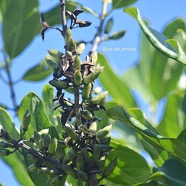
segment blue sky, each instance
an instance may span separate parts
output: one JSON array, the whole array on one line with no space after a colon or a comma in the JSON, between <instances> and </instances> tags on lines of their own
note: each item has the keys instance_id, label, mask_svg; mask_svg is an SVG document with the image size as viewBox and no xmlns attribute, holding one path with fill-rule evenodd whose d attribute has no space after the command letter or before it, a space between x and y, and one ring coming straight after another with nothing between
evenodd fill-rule
<instances>
[{"instance_id":1,"label":"blue sky","mask_svg":"<svg viewBox=\"0 0 186 186\"><path fill-rule=\"evenodd\" d=\"M127 31L125 37L118 41L111 41L101 44L98 49L100 52L104 52L108 58L114 69L118 74L121 74L138 62L139 58L140 51L139 44L140 30L138 25L136 21L132 18L123 12L122 9L118 9L109 17L114 16L114 26L112 32L118 31L122 29ZM185 9L186 5L186 0L165 0L161 1L153 0L139 0L134 6L140 10L142 17L148 20L152 28L153 28L161 32L164 28L167 23L178 17L186 19L186 13ZM44 43L40 37L41 36L37 36L30 45L24 52L24 53L16 58L13 64L12 72L14 81L15 81L21 78L23 74L23 72L36 64L43 59L46 54L48 49L54 49L63 50L63 40L60 35L54 31L47 32L45 41ZM36 92L41 97L42 88L52 78L50 77L45 80L41 82L34 83L30 82L21 82L15 86L15 90L17 98L17 103L20 103L23 98L28 92L32 91ZM92 21L92 26L84 29L77 29L73 30L74 36L75 39L79 39L92 40L93 35L96 31L96 26L98 26L98 20L89 14L82 14L80 18ZM0 183L6 186L12 185L15 186L19 185L16 181L11 172L9 168L0 160ZM0 79L0 86L1 90L0 97L0 102L4 102L5 99L8 105L11 105L10 94L8 87L4 85ZM101 7L101 0L81 0L77 1L89 7L91 7L95 11L100 13ZM56 0L40 0L40 11L44 12L55 5L60 1ZM106 48L135 48L136 50L132 52L116 51L102 51ZM0 47L2 47L2 37L0 43ZM86 46L88 47L87 52L90 46ZM14 121L18 124L17 120ZM5 77L7 76L3 74Z\"/></svg>"}]
</instances>

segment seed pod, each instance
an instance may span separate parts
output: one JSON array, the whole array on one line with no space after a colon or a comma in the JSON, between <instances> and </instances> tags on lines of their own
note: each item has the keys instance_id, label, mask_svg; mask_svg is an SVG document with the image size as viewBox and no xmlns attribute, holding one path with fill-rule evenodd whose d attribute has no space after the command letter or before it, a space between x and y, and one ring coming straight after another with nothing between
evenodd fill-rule
<instances>
[{"instance_id":1,"label":"seed pod","mask_svg":"<svg viewBox=\"0 0 186 186\"><path fill-rule=\"evenodd\" d=\"M91 158L91 163L93 163L93 164L98 162L98 161L100 158L100 148L99 144L96 144L94 145L93 154Z\"/></svg>"},{"instance_id":2,"label":"seed pod","mask_svg":"<svg viewBox=\"0 0 186 186\"><path fill-rule=\"evenodd\" d=\"M65 44L68 45L68 44L72 39L72 34L70 29L69 28L66 30L65 37Z\"/></svg>"},{"instance_id":3,"label":"seed pod","mask_svg":"<svg viewBox=\"0 0 186 186\"><path fill-rule=\"evenodd\" d=\"M85 162L86 165L88 161L89 163L90 158L86 147L85 147L81 149L81 154Z\"/></svg>"},{"instance_id":4,"label":"seed pod","mask_svg":"<svg viewBox=\"0 0 186 186\"><path fill-rule=\"evenodd\" d=\"M86 47L85 43L80 43L82 44L79 44L76 50L76 54L78 55L82 54L85 49L85 45Z\"/></svg>"},{"instance_id":5,"label":"seed pod","mask_svg":"<svg viewBox=\"0 0 186 186\"><path fill-rule=\"evenodd\" d=\"M99 94L90 100L90 103L94 104L98 104L105 100L108 94L108 91L104 91L106 92L103 92Z\"/></svg>"},{"instance_id":6,"label":"seed pod","mask_svg":"<svg viewBox=\"0 0 186 186\"><path fill-rule=\"evenodd\" d=\"M76 156L77 156L76 152L72 149L71 149L69 150L68 150L63 159L63 163L66 164L71 161L75 160Z\"/></svg>"},{"instance_id":7,"label":"seed pod","mask_svg":"<svg viewBox=\"0 0 186 186\"><path fill-rule=\"evenodd\" d=\"M14 145L10 143L8 143L4 141L0 141L0 148L14 148Z\"/></svg>"},{"instance_id":8,"label":"seed pod","mask_svg":"<svg viewBox=\"0 0 186 186\"><path fill-rule=\"evenodd\" d=\"M52 80L51 81L50 79L49 84L57 88L61 88L64 89L68 88L68 83L67 82L62 80L58 81L54 79Z\"/></svg>"},{"instance_id":9,"label":"seed pod","mask_svg":"<svg viewBox=\"0 0 186 186\"><path fill-rule=\"evenodd\" d=\"M48 53L51 54L49 55L53 57L55 62L58 64L59 64L61 60L61 56L64 55L63 53L57 50L48 50Z\"/></svg>"},{"instance_id":10,"label":"seed pod","mask_svg":"<svg viewBox=\"0 0 186 186\"><path fill-rule=\"evenodd\" d=\"M75 85L79 86L80 84L81 86L82 80L82 75L80 71L78 70L76 70L74 74L74 81Z\"/></svg>"},{"instance_id":11,"label":"seed pod","mask_svg":"<svg viewBox=\"0 0 186 186\"><path fill-rule=\"evenodd\" d=\"M91 113L87 110L82 110L82 112L81 113L84 119L88 120L92 119L93 116L92 113Z\"/></svg>"},{"instance_id":12,"label":"seed pod","mask_svg":"<svg viewBox=\"0 0 186 186\"><path fill-rule=\"evenodd\" d=\"M56 151L57 147L57 143L58 143L56 138L52 138L50 141L50 143L48 147L48 153L50 154L54 154Z\"/></svg>"},{"instance_id":13,"label":"seed pod","mask_svg":"<svg viewBox=\"0 0 186 186\"><path fill-rule=\"evenodd\" d=\"M91 61L93 64L96 64L98 57L97 51L94 52L90 55Z\"/></svg>"},{"instance_id":14,"label":"seed pod","mask_svg":"<svg viewBox=\"0 0 186 186\"><path fill-rule=\"evenodd\" d=\"M84 84L84 87L82 91L82 98L85 99L89 98L91 92L92 84L93 83L88 83L90 84Z\"/></svg>"},{"instance_id":15,"label":"seed pod","mask_svg":"<svg viewBox=\"0 0 186 186\"><path fill-rule=\"evenodd\" d=\"M68 50L72 52L74 52L76 49L76 42L72 39L71 39L68 45Z\"/></svg>"},{"instance_id":16,"label":"seed pod","mask_svg":"<svg viewBox=\"0 0 186 186\"><path fill-rule=\"evenodd\" d=\"M59 180L59 176L57 174L57 176L50 178L46 181L47 186L48 185L52 185L56 184Z\"/></svg>"},{"instance_id":17,"label":"seed pod","mask_svg":"<svg viewBox=\"0 0 186 186\"><path fill-rule=\"evenodd\" d=\"M82 181L86 182L88 180L88 176L85 174L86 173L80 170L78 170L77 173L77 177Z\"/></svg>"},{"instance_id":18,"label":"seed pod","mask_svg":"<svg viewBox=\"0 0 186 186\"><path fill-rule=\"evenodd\" d=\"M51 136L49 134L45 134L43 138L43 141L45 148L49 148L48 147L51 141Z\"/></svg>"},{"instance_id":19,"label":"seed pod","mask_svg":"<svg viewBox=\"0 0 186 186\"><path fill-rule=\"evenodd\" d=\"M24 115L23 118L23 124L22 122L23 130L26 131L27 131L31 120L31 116L29 110L27 110Z\"/></svg>"},{"instance_id":20,"label":"seed pod","mask_svg":"<svg viewBox=\"0 0 186 186\"><path fill-rule=\"evenodd\" d=\"M7 141L10 142L12 142L12 139L8 132L3 129L2 128L0 133L2 137L3 138Z\"/></svg>"},{"instance_id":21,"label":"seed pod","mask_svg":"<svg viewBox=\"0 0 186 186\"><path fill-rule=\"evenodd\" d=\"M74 60L74 64L73 65L74 71L79 70L81 70L81 61L78 55L76 55Z\"/></svg>"},{"instance_id":22,"label":"seed pod","mask_svg":"<svg viewBox=\"0 0 186 186\"><path fill-rule=\"evenodd\" d=\"M63 128L65 131L69 136L72 140L77 141L78 141L79 138L75 131L75 130L70 127L66 126L63 127Z\"/></svg>"},{"instance_id":23,"label":"seed pod","mask_svg":"<svg viewBox=\"0 0 186 186\"><path fill-rule=\"evenodd\" d=\"M92 83L97 77L98 79L98 77L101 73L103 71L104 67L96 67L98 68L94 68L96 69L90 74L84 78L84 83L87 84Z\"/></svg>"},{"instance_id":24,"label":"seed pod","mask_svg":"<svg viewBox=\"0 0 186 186\"><path fill-rule=\"evenodd\" d=\"M26 168L28 172L35 172L38 168L36 165L36 163L33 163L31 164Z\"/></svg>"},{"instance_id":25,"label":"seed pod","mask_svg":"<svg viewBox=\"0 0 186 186\"><path fill-rule=\"evenodd\" d=\"M89 130L97 131L97 122L95 121L93 122L92 122L89 128Z\"/></svg>"},{"instance_id":26,"label":"seed pod","mask_svg":"<svg viewBox=\"0 0 186 186\"><path fill-rule=\"evenodd\" d=\"M0 157L3 156L7 156L11 154L11 152L9 150L5 149L0 149Z\"/></svg>"},{"instance_id":27,"label":"seed pod","mask_svg":"<svg viewBox=\"0 0 186 186\"><path fill-rule=\"evenodd\" d=\"M54 59L55 58L53 58L49 55L48 55L45 57L47 65L51 68L54 69L58 69L59 65Z\"/></svg>"},{"instance_id":28,"label":"seed pod","mask_svg":"<svg viewBox=\"0 0 186 186\"><path fill-rule=\"evenodd\" d=\"M76 170L75 170L69 166L64 164L63 163L62 168L68 175L69 175L76 179L77 177Z\"/></svg>"},{"instance_id":29,"label":"seed pod","mask_svg":"<svg viewBox=\"0 0 186 186\"><path fill-rule=\"evenodd\" d=\"M80 154L78 154L76 160L76 166L78 170L84 170L85 168L85 163L82 155Z\"/></svg>"},{"instance_id":30,"label":"seed pod","mask_svg":"<svg viewBox=\"0 0 186 186\"><path fill-rule=\"evenodd\" d=\"M108 133L109 135L110 130L111 132L112 126L113 125L108 125L103 128L97 131L96 136L100 139L104 138Z\"/></svg>"},{"instance_id":31,"label":"seed pod","mask_svg":"<svg viewBox=\"0 0 186 186\"><path fill-rule=\"evenodd\" d=\"M117 158L116 158L112 160L106 168L103 173L103 176L102 177L104 178L109 176L114 170L117 164Z\"/></svg>"}]
</instances>

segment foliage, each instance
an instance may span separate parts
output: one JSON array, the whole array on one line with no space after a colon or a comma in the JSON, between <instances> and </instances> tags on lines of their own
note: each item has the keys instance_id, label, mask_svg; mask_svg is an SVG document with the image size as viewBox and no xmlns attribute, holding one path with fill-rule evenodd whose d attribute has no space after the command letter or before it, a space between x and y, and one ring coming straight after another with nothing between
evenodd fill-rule
<instances>
[{"instance_id":1,"label":"foliage","mask_svg":"<svg viewBox=\"0 0 186 186\"><path fill-rule=\"evenodd\" d=\"M78 15L84 11L98 18L99 13L77 2L71 1L66 2L66 15L70 22L70 26L66 27L66 23L62 22L63 31L54 25L61 24L59 13L59 5L51 9L41 16L41 26L39 22L38 0L33 0L29 5L20 0L12 1L1 0L0 9L2 17L2 30L4 46L3 52L5 60L1 67L9 76L9 84L12 91L15 85L12 81L10 72L12 61L26 49L42 27L41 35L44 40L47 36L45 31L52 29L60 32L65 41L65 51L50 50L45 59L24 73L22 80L34 82L43 80L53 73L53 79L43 89L43 99L31 91L26 95L20 104L15 103L15 95L11 94L14 105L14 110L20 121L20 130L15 127L11 117L7 110L11 109L6 105L0 109L0 154L5 162L10 166L21 185L64 185L65 183L94 185L103 184L109 185L142 186L166 185L175 186L183 186L186 181L186 151L185 126L186 100L185 91L177 85L183 73L186 62L186 56L184 52L186 48L185 34L186 30L185 20L178 18L168 24L162 34L151 28L143 20L138 9L131 7L125 7L134 4L136 0L111 0L104 0L102 14L97 32L92 41L93 48L88 57L82 62L80 58L85 48L85 43L74 41L70 28L77 29L76 27L86 27L91 25L91 21L78 20ZM104 54L95 52L95 48L102 42L119 39L125 35L126 30L121 30L115 33L110 33L115 20L109 15L119 8L125 8L123 11L137 20L142 31L141 40L141 57L139 63L121 77L115 73ZM137 106L139 99L132 92L135 88L136 92L140 93L151 109L155 114L162 99L166 100L164 113L162 112L162 119L157 126L154 118L146 118L145 114ZM94 87L94 82L98 78L106 91L102 92ZM144 151L154 161L151 165L142 155ZM113 135L107 136L111 130L111 122L113 127ZM106 8L109 3L113 3L108 12ZM111 99L105 103L108 92ZM121 138L116 138L114 133L121 134ZM16 15L14 20L9 12ZM61 3L61 16L63 5ZM77 5L82 9L76 9Z\"/></svg>"}]
</instances>

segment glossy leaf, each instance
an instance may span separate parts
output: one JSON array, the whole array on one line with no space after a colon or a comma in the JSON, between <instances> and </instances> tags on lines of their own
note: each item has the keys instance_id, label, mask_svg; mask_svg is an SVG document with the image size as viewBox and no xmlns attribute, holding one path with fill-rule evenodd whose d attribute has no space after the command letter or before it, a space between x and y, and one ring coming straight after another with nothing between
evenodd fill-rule
<instances>
[{"instance_id":1,"label":"glossy leaf","mask_svg":"<svg viewBox=\"0 0 186 186\"><path fill-rule=\"evenodd\" d=\"M185 114L186 116L186 95L185 93L182 103L182 107Z\"/></svg>"},{"instance_id":2,"label":"glossy leaf","mask_svg":"<svg viewBox=\"0 0 186 186\"><path fill-rule=\"evenodd\" d=\"M126 31L125 30L121 30L121 31L116 32L112 34L107 38L111 40L116 40L120 39L125 35Z\"/></svg>"},{"instance_id":3,"label":"glossy leaf","mask_svg":"<svg viewBox=\"0 0 186 186\"><path fill-rule=\"evenodd\" d=\"M90 13L94 16L98 18L99 16L97 13L90 8L82 5L79 7L85 12Z\"/></svg>"},{"instance_id":4,"label":"glossy leaf","mask_svg":"<svg viewBox=\"0 0 186 186\"><path fill-rule=\"evenodd\" d=\"M151 180L156 180L161 181L166 183L170 186L184 186L186 182L186 176L185 178L186 172L186 167L185 167L178 161L174 159L169 159L164 163L162 167L156 168L154 168L154 173L148 178Z\"/></svg>"},{"instance_id":5,"label":"glossy leaf","mask_svg":"<svg viewBox=\"0 0 186 186\"><path fill-rule=\"evenodd\" d=\"M121 145L114 142L111 142L111 146L114 147L112 151L110 153L109 159L113 159L113 158L117 157L117 166L114 171L108 178L108 180L115 184L129 186L133 185L133 184L141 182L146 180L148 177L150 173L150 168L149 168L147 163L143 157L139 154L133 150L127 147Z\"/></svg>"},{"instance_id":6,"label":"glossy leaf","mask_svg":"<svg viewBox=\"0 0 186 186\"><path fill-rule=\"evenodd\" d=\"M54 95L54 89L49 85L45 85L42 92L42 95L45 106L46 113L50 120L51 121L53 121L53 113L54 105L53 101Z\"/></svg>"},{"instance_id":7,"label":"glossy leaf","mask_svg":"<svg viewBox=\"0 0 186 186\"><path fill-rule=\"evenodd\" d=\"M183 70L183 66L182 65L167 57L162 54L154 49L147 40L143 33L142 35L141 44L141 59L139 64L130 70L125 74L124 74L123 78L129 87L137 89L148 102L156 104L158 100L167 95L171 91L175 89ZM185 24L184 20L180 19L176 19L167 25L165 31L163 32L167 37L174 38L178 39L183 48L185 44L181 35L177 33L177 29L181 29L185 30ZM131 82L126 80L131 79Z\"/></svg>"},{"instance_id":8,"label":"glossy leaf","mask_svg":"<svg viewBox=\"0 0 186 186\"><path fill-rule=\"evenodd\" d=\"M23 75L22 79L28 81L40 81L44 79L49 76L52 72L53 70L49 68L45 61L46 60L42 60L40 63L30 69Z\"/></svg>"},{"instance_id":9,"label":"glossy leaf","mask_svg":"<svg viewBox=\"0 0 186 186\"><path fill-rule=\"evenodd\" d=\"M136 0L124 0L126 1L122 0L112 0L112 9L122 8L133 4L136 2L138 1Z\"/></svg>"},{"instance_id":10,"label":"glossy leaf","mask_svg":"<svg viewBox=\"0 0 186 186\"><path fill-rule=\"evenodd\" d=\"M111 17L112 18L108 19L105 25L104 29L104 33L107 34L110 32L113 26L114 22L113 18Z\"/></svg>"},{"instance_id":11,"label":"glossy leaf","mask_svg":"<svg viewBox=\"0 0 186 186\"><path fill-rule=\"evenodd\" d=\"M25 112L28 110L30 111L31 116L31 120L30 124L29 129L26 133L26 137L30 137L32 136L34 131L39 131L43 129L50 128L48 127L52 126L52 125L49 120L47 115L46 114L44 103L35 93L31 92L29 94L24 97L20 105L18 113L19 118L21 122L23 121L23 117Z\"/></svg>"},{"instance_id":12,"label":"glossy leaf","mask_svg":"<svg viewBox=\"0 0 186 186\"><path fill-rule=\"evenodd\" d=\"M100 76L100 80L106 90L108 90L109 94L114 98L120 101L121 103L121 104L125 105L126 108L132 107L136 105L134 98L133 98L129 89L121 80L114 72L108 62L106 58L103 54L99 54L98 57L98 61L100 65L104 66L104 69Z\"/></svg>"},{"instance_id":13,"label":"glossy leaf","mask_svg":"<svg viewBox=\"0 0 186 186\"><path fill-rule=\"evenodd\" d=\"M34 186L34 185L27 173L27 172L23 163L23 159L19 152L16 152L6 157L1 158L11 167L14 172L15 175L17 179L20 183L21 185L26 186L29 184L30 186ZM12 121L11 117L4 109L0 108L0 124L3 128L4 129L10 134L12 138L17 139L19 135ZM24 178L24 179L21 178L25 177Z\"/></svg>"},{"instance_id":14,"label":"glossy leaf","mask_svg":"<svg viewBox=\"0 0 186 186\"><path fill-rule=\"evenodd\" d=\"M157 130L162 134L169 137L176 137L180 134L182 130L186 128L186 119L183 111L181 105L182 105L182 101L184 94L184 92L180 92L182 91L178 92L174 92L168 96L164 116L161 122L157 127Z\"/></svg>"},{"instance_id":15,"label":"glossy leaf","mask_svg":"<svg viewBox=\"0 0 186 186\"><path fill-rule=\"evenodd\" d=\"M115 106L117 107L113 107L107 110L107 113L109 117L115 120L118 120L128 125L133 128L142 135L144 139L150 143L155 147L161 148L176 156L185 161L186 159L186 149L184 148L185 144L186 143L182 143L179 139L169 138L162 136L143 125L141 122L131 116L120 106Z\"/></svg>"},{"instance_id":16,"label":"glossy leaf","mask_svg":"<svg viewBox=\"0 0 186 186\"><path fill-rule=\"evenodd\" d=\"M31 42L35 36L39 31L40 27L39 19L38 6L38 1L36 0L32 0L29 4L25 1L20 0L14 1L15 0L10 0L3 15L3 20L2 31L3 35L4 45L5 52L7 52L10 58L13 58L20 54Z\"/></svg>"},{"instance_id":17,"label":"glossy leaf","mask_svg":"<svg viewBox=\"0 0 186 186\"><path fill-rule=\"evenodd\" d=\"M171 58L185 65L186 63L186 56L183 51L184 50L180 49L176 52L174 48L172 46L178 45L178 47L181 48L182 47L177 44L174 43L176 42L175 41L173 42L170 41L171 45L167 43L166 42L167 38L165 36L153 29L148 27L143 21L140 14L138 9L133 7L129 8L124 9L124 11L130 15L138 21L139 25L143 32L154 47L162 53L170 58ZM171 44L173 43L175 44Z\"/></svg>"}]
</instances>

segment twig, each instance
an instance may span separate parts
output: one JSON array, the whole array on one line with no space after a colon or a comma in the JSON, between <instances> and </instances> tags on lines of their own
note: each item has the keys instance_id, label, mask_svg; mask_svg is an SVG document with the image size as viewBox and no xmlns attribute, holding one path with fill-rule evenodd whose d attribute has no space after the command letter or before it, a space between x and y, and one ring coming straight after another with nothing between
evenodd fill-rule
<instances>
[{"instance_id":1,"label":"twig","mask_svg":"<svg viewBox=\"0 0 186 186\"><path fill-rule=\"evenodd\" d=\"M60 0L60 12L62 24L63 35L65 38L65 34L67 29L67 24L65 12L65 6L66 0Z\"/></svg>"},{"instance_id":2,"label":"twig","mask_svg":"<svg viewBox=\"0 0 186 186\"><path fill-rule=\"evenodd\" d=\"M108 3L105 1L103 1L102 11L100 24L99 25L98 30L94 37L93 41L93 45L91 51L92 52L97 51L97 49L99 45L101 40L101 36L104 22L107 14L107 7Z\"/></svg>"},{"instance_id":3,"label":"twig","mask_svg":"<svg viewBox=\"0 0 186 186\"><path fill-rule=\"evenodd\" d=\"M14 111L17 112L17 106L15 94L14 88L14 84L12 80L12 77L10 71L10 66L5 56L4 57L5 63L5 67L8 79L9 88L11 93L11 98L13 105ZM17 113L16 114L17 116Z\"/></svg>"}]
</instances>

